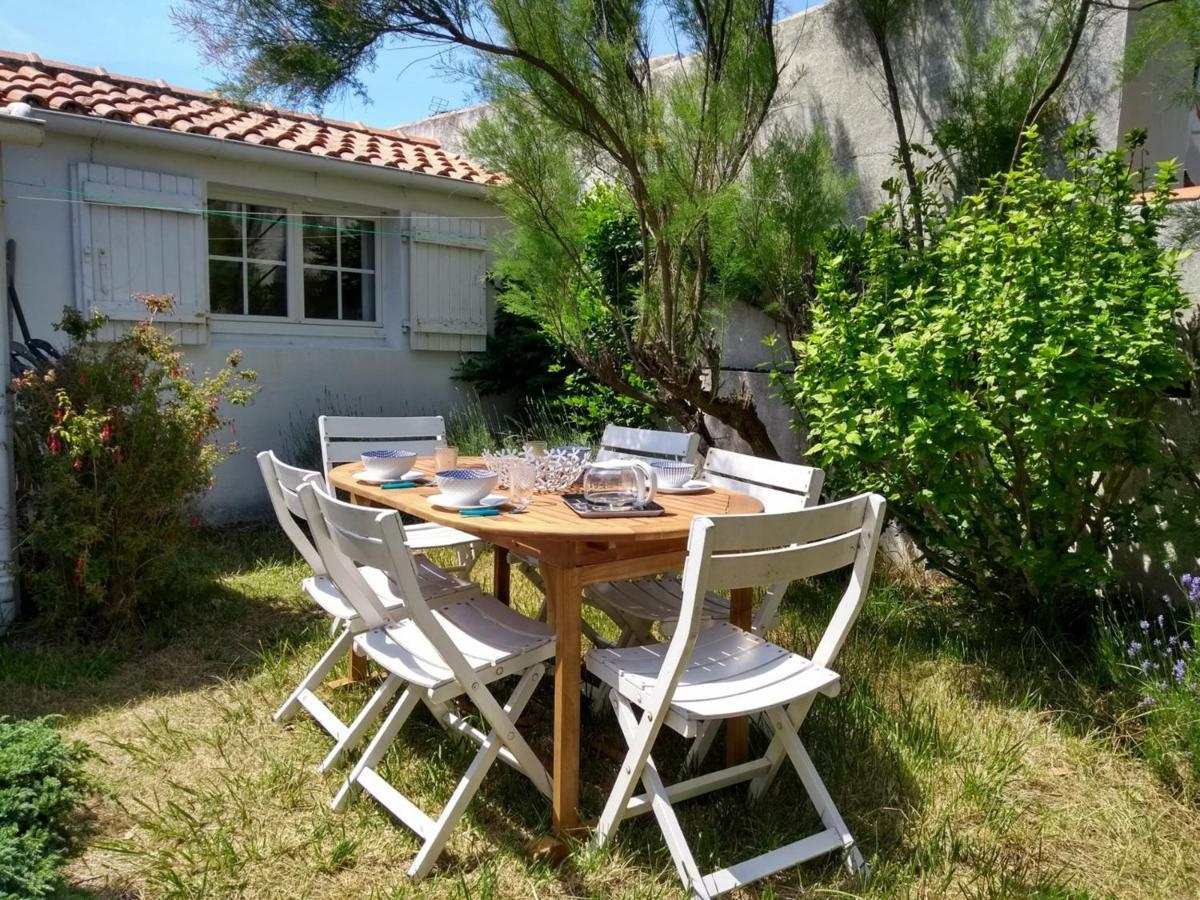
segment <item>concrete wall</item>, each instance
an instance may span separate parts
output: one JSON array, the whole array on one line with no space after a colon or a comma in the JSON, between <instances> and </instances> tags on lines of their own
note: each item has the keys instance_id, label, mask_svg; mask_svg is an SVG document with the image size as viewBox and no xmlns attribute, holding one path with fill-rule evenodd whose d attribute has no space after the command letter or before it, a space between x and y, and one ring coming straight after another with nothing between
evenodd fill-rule
<instances>
[{"instance_id":1,"label":"concrete wall","mask_svg":"<svg viewBox=\"0 0 1200 900\"><path fill-rule=\"evenodd\" d=\"M290 334L251 333L223 323L220 334L215 327L206 344L184 348L187 362L199 372L219 368L230 350L242 349L245 366L258 371L261 390L250 407L232 411L236 432L222 437L240 443L241 452L218 469L215 488L204 503L206 516L216 521L243 518L264 512L267 501L253 455L261 449L282 447L293 424L314 429L322 401L328 395L366 414L448 414L464 400L451 376L461 360L459 353L410 350L406 325L408 317L407 242L400 236L384 236L376 287L384 326L359 336L330 336L323 325L295 326ZM166 153L111 140L89 140L50 132L43 147L3 146L7 234L18 242L17 288L33 333L61 344L64 339L52 330L64 306L76 305L68 171L72 163L88 161L205 178L210 187L251 190L399 214L413 210L450 216L495 216L495 208L478 198L358 179L349 164L345 176L290 170L271 164L275 151L263 150L260 166L224 159L218 153Z\"/></svg>"}]
</instances>

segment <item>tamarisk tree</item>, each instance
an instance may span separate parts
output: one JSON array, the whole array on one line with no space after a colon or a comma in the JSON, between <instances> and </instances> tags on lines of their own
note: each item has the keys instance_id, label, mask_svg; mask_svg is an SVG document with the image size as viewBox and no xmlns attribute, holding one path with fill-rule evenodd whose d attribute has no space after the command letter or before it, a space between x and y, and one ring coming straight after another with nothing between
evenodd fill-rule
<instances>
[{"instance_id":1,"label":"tamarisk tree","mask_svg":"<svg viewBox=\"0 0 1200 900\"><path fill-rule=\"evenodd\" d=\"M645 401L707 438L706 414L732 429L759 455L778 455L750 395L722 390L720 326L730 300L715 272L714 219L730 206L776 92L780 72L772 30L776 12L773 0L672 0L652 9L638 0L603 0L584 4L533 0L189 0L175 17L200 38L211 60L225 67L237 85L317 105L342 89L363 90L355 74L373 65L379 48L394 40L440 44L455 54L494 111L470 138L472 153L507 177L496 196L515 227L500 255L516 261L506 272L523 271L522 305L596 377L615 390ZM588 187L599 180L612 184L636 225L634 284L614 299L585 246ZM680 56L664 63L650 57L650 16L665 18ZM608 317L607 341L589 339L598 315Z\"/></svg>"}]
</instances>

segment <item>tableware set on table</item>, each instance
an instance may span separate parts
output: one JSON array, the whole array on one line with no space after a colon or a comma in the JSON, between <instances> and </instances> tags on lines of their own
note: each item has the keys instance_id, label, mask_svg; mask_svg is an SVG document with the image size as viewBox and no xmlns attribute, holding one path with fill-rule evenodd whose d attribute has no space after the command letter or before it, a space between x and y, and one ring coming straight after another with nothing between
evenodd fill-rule
<instances>
[{"instance_id":1,"label":"tableware set on table","mask_svg":"<svg viewBox=\"0 0 1200 900\"><path fill-rule=\"evenodd\" d=\"M434 452L435 481L440 492L427 498L430 505L466 515L496 515L505 507L514 512L524 512L538 492L557 493L582 482L582 492L563 494L563 501L581 517L646 516L662 515L664 508L653 501L656 493L696 493L711 489L706 482L695 479L694 463L669 460L611 459L592 462L592 448L575 445L549 448L545 442L530 441L520 450L483 451L484 468L458 467L458 447L437 447ZM366 450L362 455L363 471L353 476L359 481L388 488L415 487L426 483L426 476L414 468L418 454L403 449ZM507 490L507 494L497 492L497 487Z\"/></svg>"}]
</instances>

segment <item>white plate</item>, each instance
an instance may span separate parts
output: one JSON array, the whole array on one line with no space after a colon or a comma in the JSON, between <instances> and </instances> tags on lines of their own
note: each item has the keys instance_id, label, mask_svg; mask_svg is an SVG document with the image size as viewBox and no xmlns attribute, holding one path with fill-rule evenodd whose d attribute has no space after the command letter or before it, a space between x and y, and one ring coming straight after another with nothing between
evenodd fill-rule
<instances>
[{"instance_id":1,"label":"white plate","mask_svg":"<svg viewBox=\"0 0 1200 900\"><path fill-rule=\"evenodd\" d=\"M712 486L706 482L694 479L687 482L683 486L673 488L660 485L657 489L658 493L671 494L690 494L699 493L711 489Z\"/></svg>"},{"instance_id":2,"label":"white plate","mask_svg":"<svg viewBox=\"0 0 1200 900\"><path fill-rule=\"evenodd\" d=\"M501 506L508 502L509 498L502 494L490 494L478 501L464 504L448 499L445 494L439 494L428 496L427 501L433 506L443 509L455 511L489 508Z\"/></svg>"},{"instance_id":3,"label":"white plate","mask_svg":"<svg viewBox=\"0 0 1200 900\"><path fill-rule=\"evenodd\" d=\"M398 481L415 481L419 482L427 477L424 473L415 469L400 477L389 478L381 479L370 475L365 471L361 471L357 472L352 475L353 479L359 482L370 485L377 485Z\"/></svg>"}]
</instances>

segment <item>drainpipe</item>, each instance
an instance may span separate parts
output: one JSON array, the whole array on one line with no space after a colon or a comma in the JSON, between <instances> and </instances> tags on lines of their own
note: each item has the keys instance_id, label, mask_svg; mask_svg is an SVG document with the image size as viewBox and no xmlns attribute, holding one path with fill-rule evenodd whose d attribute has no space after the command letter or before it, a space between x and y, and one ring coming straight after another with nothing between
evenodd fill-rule
<instances>
[{"instance_id":1,"label":"drainpipe","mask_svg":"<svg viewBox=\"0 0 1200 900\"><path fill-rule=\"evenodd\" d=\"M15 527L15 483L12 448L12 401L9 392L4 390L0 404L0 637L4 634L15 620L19 610L19 595L14 563ZM44 135L44 121L34 118L32 109L28 104L15 103L0 111L0 289L3 293L3 313L0 317L0 351L10 346L11 325L7 291L7 256L2 250L7 240L3 174L4 152L7 147L16 144L39 147Z\"/></svg>"}]
</instances>

